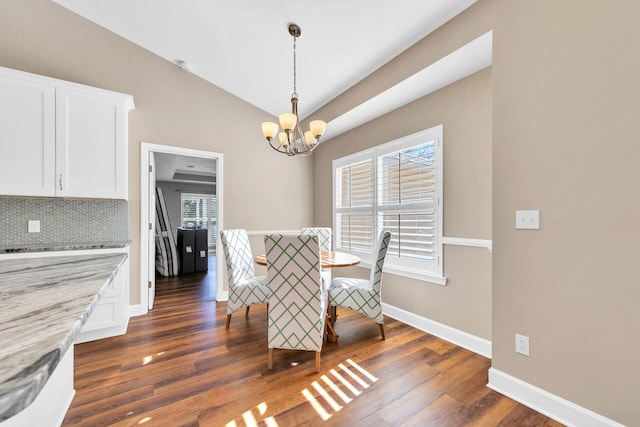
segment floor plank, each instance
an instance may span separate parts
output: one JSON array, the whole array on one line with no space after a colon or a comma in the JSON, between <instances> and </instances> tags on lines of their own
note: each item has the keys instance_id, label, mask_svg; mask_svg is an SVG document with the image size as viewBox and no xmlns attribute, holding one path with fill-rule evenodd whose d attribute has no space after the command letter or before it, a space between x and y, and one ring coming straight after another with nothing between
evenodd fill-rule
<instances>
[{"instance_id":1,"label":"floor plank","mask_svg":"<svg viewBox=\"0 0 640 427\"><path fill-rule=\"evenodd\" d=\"M267 370L266 306L253 306L247 319L241 310L233 315L230 330L225 329L226 304L213 301L215 281L210 274L200 273L176 278L158 279L155 308L146 315L132 318L126 335L78 345L75 349L75 397L62 426L160 426L181 427L204 426L351 426L560 426L556 422L486 387L490 360L390 318L385 318L386 341L381 340L376 323L348 310L340 310L336 328L340 338L338 343L325 343L322 353L321 373L314 373L314 352L274 350L274 369Z\"/></svg>"}]
</instances>

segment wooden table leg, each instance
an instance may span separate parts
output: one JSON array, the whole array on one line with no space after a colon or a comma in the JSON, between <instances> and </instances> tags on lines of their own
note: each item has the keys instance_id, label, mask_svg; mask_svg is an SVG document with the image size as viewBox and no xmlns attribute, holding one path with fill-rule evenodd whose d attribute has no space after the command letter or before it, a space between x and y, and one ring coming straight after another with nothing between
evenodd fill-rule
<instances>
[{"instance_id":1,"label":"wooden table leg","mask_svg":"<svg viewBox=\"0 0 640 427\"><path fill-rule=\"evenodd\" d=\"M327 341L333 343L337 342L339 337L340 336L336 333L332 323L329 321L330 322L326 322L327 334Z\"/></svg>"},{"instance_id":2,"label":"wooden table leg","mask_svg":"<svg viewBox=\"0 0 640 427\"><path fill-rule=\"evenodd\" d=\"M334 325L336 314L336 307L331 306L328 300L327 307L327 319L325 322L326 325L327 339L328 342L334 343L338 341L339 335L335 332Z\"/></svg>"}]
</instances>

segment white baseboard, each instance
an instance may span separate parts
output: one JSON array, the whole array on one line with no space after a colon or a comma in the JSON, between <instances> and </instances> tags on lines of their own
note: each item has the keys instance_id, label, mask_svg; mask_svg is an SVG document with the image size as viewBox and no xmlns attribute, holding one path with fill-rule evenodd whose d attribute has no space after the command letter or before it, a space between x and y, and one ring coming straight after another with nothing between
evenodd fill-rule
<instances>
[{"instance_id":1,"label":"white baseboard","mask_svg":"<svg viewBox=\"0 0 640 427\"><path fill-rule=\"evenodd\" d=\"M130 317L133 317L147 314L149 312L148 311L147 307L141 304L136 304L134 305L130 305L129 308L129 313Z\"/></svg>"},{"instance_id":2,"label":"white baseboard","mask_svg":"<svg viewBox=\"0 0 640 427\"><path fill-rule=\"evenodd\" d=\"M567 426L584 427L625 427L623 425L573 403L494 368L489 368L489 382L486 386L541 413Z\"/></svg>"},{"instance_id":3,"label":"white baseboard","mask_svg":"<svg viewBox=\"0 0 640 427\"><path fill-rule=\"evenodd\" d=\"M416 328L431 334L486 357L491 359L491 341L476 336L435 321L423 317L391 305L383 303L383 313L388 316L401 321Z\"/></svg>"},{"instance_id":4,"label":"white baseboard","mask_svg":"<svg viewBox=\"0 0 640 427\"><path fill-rule=\"evenodd\" d=\"M126 323L116 326L112 327L86 331L81 331L74 340L74 344L79 344L92 341L118 336L126 334L127 329L128 325L128 318Z\"/></svg>"}]
</instances>

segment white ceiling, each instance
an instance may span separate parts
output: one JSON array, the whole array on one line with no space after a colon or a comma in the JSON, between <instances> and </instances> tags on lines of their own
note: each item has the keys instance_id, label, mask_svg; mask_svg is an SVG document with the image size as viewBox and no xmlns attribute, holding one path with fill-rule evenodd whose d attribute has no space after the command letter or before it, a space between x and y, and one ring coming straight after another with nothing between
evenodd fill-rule
<instances>
[{"instance_id":1,"label":"white ceiling","mask_svg":"<svg viewBox=\"0 0 640 427\"><path fill-rule=\"evenodd\" d=\"M53 0L73 11L172 62L183 60L191 65L191 72L275 116L290 109L290 96L293 90L292 39L288 32L288 23L297 23L303 32L297 42L297 91L299 95L299 115L304 118L358 82L478 0L405 0L401 1L379 0L231 0Z\"/></svg>"},{"instance_id":2,"label":"white ceiling","mask_svg":"<svg viewBox=\"0 0 640 427\"><path fill-rule=\"evenodd\" d=\"M215 184L216 180L216 161L212 159L164 153L154 153L156 169L156 181L208 184Z\"/></svg>"}]
</instances>

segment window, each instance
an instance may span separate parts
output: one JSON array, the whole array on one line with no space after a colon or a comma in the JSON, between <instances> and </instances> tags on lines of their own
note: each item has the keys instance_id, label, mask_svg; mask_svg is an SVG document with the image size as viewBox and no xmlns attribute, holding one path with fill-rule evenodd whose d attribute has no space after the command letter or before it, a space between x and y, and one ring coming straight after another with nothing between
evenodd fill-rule
<instances>
[{"instance_id":1,"label":"window","mask_svg":"<svg viewBox=\"0 0 640 427\"><path fill-rule=\"evenodd\" d=\"M181 221L182 227L208 228L209 244L209 248L215 248L217 232L217 204L215 195L199 194L181 193Z\"/></svg>"},{"instance_id":2,"label":"window","mask_svg":"<svg viewBox=\"0 0 640 427\"><path fill-rule=\"evenodd\" d=\"M356 254L366 260L374 250L380 230L391 230L392 236L384 269L401 275L434 281L439 284L443 281L442 272L442 125L333 161L334 196L334 234L337 249Z\"/></svg>"}]
</instances>

